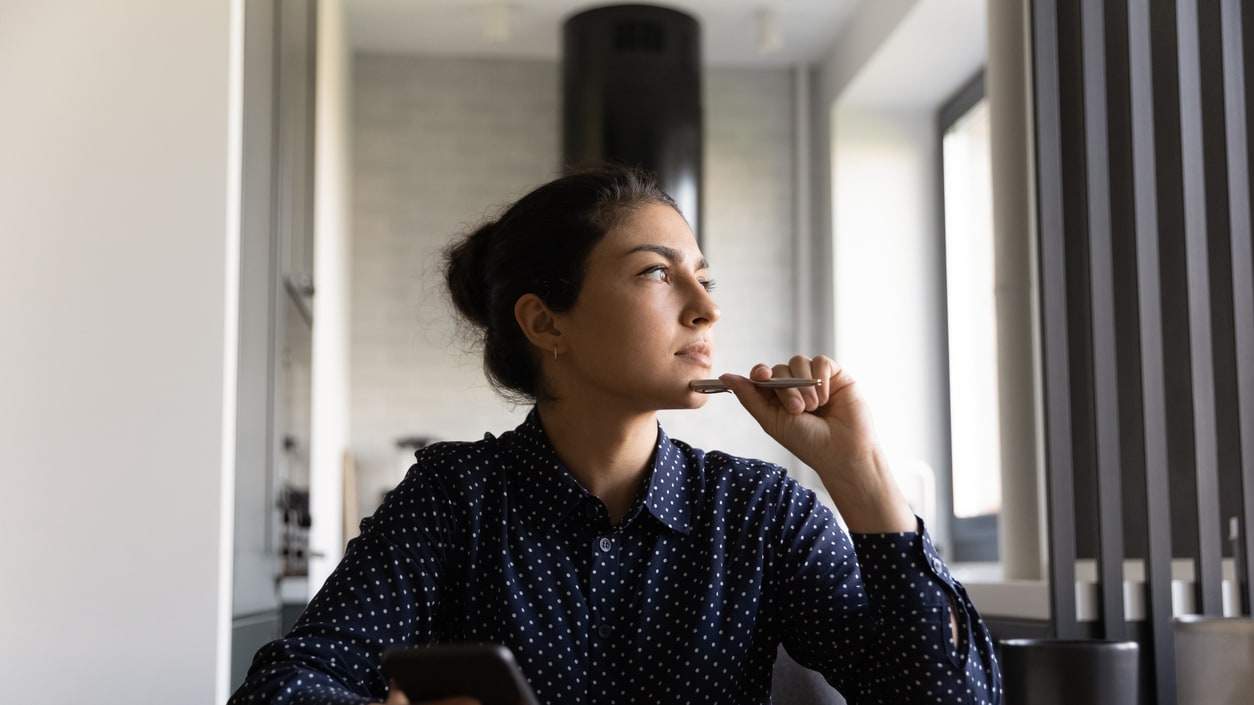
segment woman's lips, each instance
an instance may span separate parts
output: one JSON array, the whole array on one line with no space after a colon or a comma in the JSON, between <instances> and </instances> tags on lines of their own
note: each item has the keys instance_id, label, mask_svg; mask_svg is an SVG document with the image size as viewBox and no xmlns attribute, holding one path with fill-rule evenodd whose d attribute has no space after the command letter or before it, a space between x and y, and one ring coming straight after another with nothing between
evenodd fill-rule
<instances>
[{"instance_id":1,"label":"woman's lips","mask_svg":"<svg viewBox=\"0 0 1254 705\"><path fill-rule=\"evenodd\" d=\"M712 349L708 344L702 343L698 343L686 347L675 354L705 368L712 368Z\"/></svg>"}]
</instances>

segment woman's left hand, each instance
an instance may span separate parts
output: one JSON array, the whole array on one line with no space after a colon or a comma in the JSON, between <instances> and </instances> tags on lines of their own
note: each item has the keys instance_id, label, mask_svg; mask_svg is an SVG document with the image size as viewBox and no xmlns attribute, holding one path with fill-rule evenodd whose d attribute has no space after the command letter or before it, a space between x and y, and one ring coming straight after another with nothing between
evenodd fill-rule
<instances>
[{"instance_id":1,"label":"woman's left hand","mask_svg":"<svg viewBox=\"0 0 1254 705\"><path fill-rule=\"evenodd\" d=\"M868 410L851 376L826 356L812 358L797 354L788 363L769 367L760 363L751 370L749 378L728 374L720 377L767 433L818 473L825 487L852 531L863 533L913 531L917 529L917 521L896 485L877 442ZM821 386L789 389L768 389L755 387L749 380L763 381L775 377L820 378Z\"/></svg>"}]
</instances>

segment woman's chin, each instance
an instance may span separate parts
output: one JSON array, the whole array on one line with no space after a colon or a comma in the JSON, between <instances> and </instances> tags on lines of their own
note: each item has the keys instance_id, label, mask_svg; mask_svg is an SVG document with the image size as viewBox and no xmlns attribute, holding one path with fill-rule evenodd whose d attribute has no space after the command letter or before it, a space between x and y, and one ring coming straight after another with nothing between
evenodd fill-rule
<instances>
[{"instance_id":1,"label":"woman's chin","mask_svg":"<svg viewBox=\"0 0 1254 705\"><path fill-rule=\"evenodd\" d=\"M678 408L689 409L699 409L705 406L709 402L710 395L693 391L689 391L686 400L686 404Z\"/></svg>"},{"instance_id":2,"label":"woman's chin","mask_svg":"<svg viewBox=\"0 0 1254 705\"><path fill-rule=\"evenodd\" d=\"M691 391L687 391L682 396L674 397L662 402L657 408L658 411L669 410L693 410L702 408L708 403L710 395Z\"/></svg>"}]
</instances>

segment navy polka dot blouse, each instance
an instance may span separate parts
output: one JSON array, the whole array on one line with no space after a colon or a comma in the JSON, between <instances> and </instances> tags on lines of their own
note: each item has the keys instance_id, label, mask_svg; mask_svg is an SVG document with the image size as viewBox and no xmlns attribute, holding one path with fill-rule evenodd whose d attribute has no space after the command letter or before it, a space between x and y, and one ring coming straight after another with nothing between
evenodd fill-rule
<instances>
[{"instance_id":1,"label":"navy polka dot blouse","mask_svg":"<svg viewBox=\"0 0 1254 705\"><path fill-rule=\"evenodd\" d=\"M848 536L829 509L776 465L692 448L660 432L648 485L622 522L611 526L604 505L580 486L557 459L534 412L515 431L473 443L441 443L418 451L416 464L350 544L343 560L288 635L260 649L233 703L359 703L384 700L389 684L380 669L380 653L395 645L493 641L510 647L540 700L549 704L716 703L721 705L769 703L773 660L781 643L795 660L822 673L852 703L999 703L1001 686L990 637L961 585L949 575L921 524L919 533ZM952 646L949 614L955 607L960 644Z\"/></svg>"}]
</instances>

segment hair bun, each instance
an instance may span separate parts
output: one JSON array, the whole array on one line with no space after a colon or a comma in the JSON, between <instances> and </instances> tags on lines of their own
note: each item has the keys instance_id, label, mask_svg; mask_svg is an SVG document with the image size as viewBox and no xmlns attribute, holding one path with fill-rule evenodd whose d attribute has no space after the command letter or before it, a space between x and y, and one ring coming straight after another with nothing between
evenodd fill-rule
<instances>
[{"instance_id":1,"label":"hair bun","mask_svg":"<svg viewBox=\"0 0 1254 705\"><path fill-rule=\"evenodd\" d=\"M486 328L490 326L490 298L489 279L486 272L488 255L499 221L489 221L454 242L445 252L445 267L448 290L455 306L466 319L479 327Z\"/></svg>"}]
</instances>

